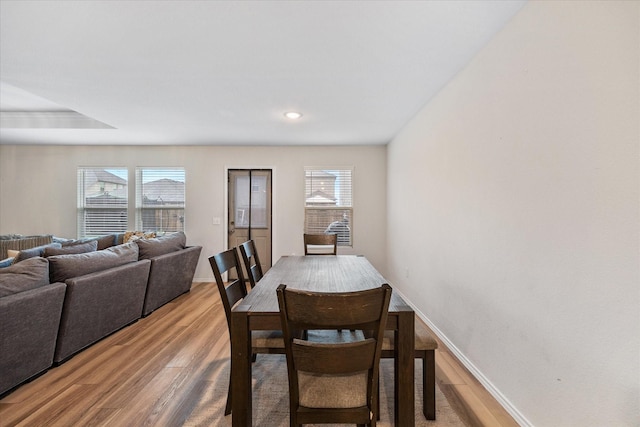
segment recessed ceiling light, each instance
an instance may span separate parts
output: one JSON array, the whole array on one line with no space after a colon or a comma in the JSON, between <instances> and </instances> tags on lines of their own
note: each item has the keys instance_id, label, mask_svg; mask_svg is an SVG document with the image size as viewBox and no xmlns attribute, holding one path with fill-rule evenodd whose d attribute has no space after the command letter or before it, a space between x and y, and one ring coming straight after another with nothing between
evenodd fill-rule
<instances>
[{"instance_id":1,"label":"recessed ceiling light","mask_svg":"<svg viewBox=\"0 0 640 427\"><path fill-rule=\"evenodd\" d=\"M293 120L298 119L302 117L302 113L296 112L285 112L284 115L286 117Z\"/></svg>"}]
</instances>

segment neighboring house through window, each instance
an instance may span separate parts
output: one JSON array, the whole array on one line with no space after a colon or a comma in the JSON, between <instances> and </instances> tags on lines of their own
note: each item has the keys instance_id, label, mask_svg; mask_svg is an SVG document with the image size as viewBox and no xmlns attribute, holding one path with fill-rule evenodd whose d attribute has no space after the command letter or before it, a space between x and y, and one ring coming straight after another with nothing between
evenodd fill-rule
<instances>
[{"instance_id":1,"label":"neighboring house through window","mask_svg":"<svg viewBox=\"0 0 640 427\"><path fill-rule=\"evenodd\" d=\"M304 232L312 234L331 233L338 233L338 246L353 246L353 212L352 169L338 169L305 167L305 219Z\"/></svg>"},{"instance_id":2,"label":"neighboring house through window","mask_svg":"<svg viewBox=\"0 0 640 427\"><path fill-rule=\"evenodd\" d=\"M184 231L185 207L185 168L146 168L138 167L136 171L136 229L144 231L171 232Z\"/></svg>"},{"instance_id":3,"label":"neighboring house through window","mask_svg":"<svg viewBox=\"0 0 640 427\"><path fill-rule=\"evenodd\" d=\"M78 237L92 237L107 234L123 232L127 230L128 206L128 190L127 169L117 168L78 168Z\"/></svg>"},{"instance_id":4,"label":"neighboring house through window","mask_svg":"<svg viewBox=\"0 0 640 427\"><path fill-rule=\"evenodd\" d=\"M115 233L122 233L129 230L164 232L184 231L185 207L185 168L136 168L135 191L135 203L129 200L128 169L115 167L111 168L81 167L78 171L78 238L92 237ZM135 212L135 226L129 226L129 212Z\"/></svg>"}]
</instances>

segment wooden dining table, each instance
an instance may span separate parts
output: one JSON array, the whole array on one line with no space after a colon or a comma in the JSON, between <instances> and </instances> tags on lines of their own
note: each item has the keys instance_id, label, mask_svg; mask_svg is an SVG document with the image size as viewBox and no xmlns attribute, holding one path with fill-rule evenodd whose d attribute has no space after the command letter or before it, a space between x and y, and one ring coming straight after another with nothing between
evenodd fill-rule
<instances>
[{"instance_id":1,"label":"wooden dining table","mask_svg":"<svg viewBox=\"0 0 640 427\"><path fill-rule=\"evenodd\" d=\"M276 289L281 283L291 288L327 292L338 292L362 290L377 287L388 282L365 257L346 255L332 256L317 255L313 256L282 256L275 265L269 269L253 290L231 311L232 426L252 426L252 391L251 374L252 356L250 335L252 330L280 330L281 326ZM397 293L392 292L386 329L395 331L394 388L395 426L404 427L411 427L415 426L414 371L414 311Z\"/></svg>"}]
</instances>

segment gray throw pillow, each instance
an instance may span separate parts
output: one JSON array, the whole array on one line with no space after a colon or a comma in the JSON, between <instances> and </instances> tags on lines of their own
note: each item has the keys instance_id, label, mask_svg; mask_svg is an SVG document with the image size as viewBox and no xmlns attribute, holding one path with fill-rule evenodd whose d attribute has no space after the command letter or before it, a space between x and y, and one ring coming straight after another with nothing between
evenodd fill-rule
<instances>
[{"instance_id":1,"label":"gray throw pillow","mask_svg":"<svg viewBox=\"0 0 640 427\"><path fill-rule=\"evenodd\" d=\"M20 250L17 256L15 257L14 264L25 260L31 258L36 257L40 257L44 256L44 251L48 248L61 248L61 243L51 243L49 244L35 247L28 249L24 249Z\"/></svg>"},{"instance_id":2,"label":"gray throw pillow","mask_svg":"<svg viewBox=\"0 0 640 427\"><path fill-rule=\"evenodd\" d=\"M100 237L96 238L98 245L98 250L102 250L116 245L118 244L116 241L116 235L114 234L109 234L111 235L107 235Z\"/></svg>"},{"instance_id":3,"label":"gray throw pillow","mask_svg":"<svg viewBox=\"0 0 640 427\"><path fill-rule=\"evenodd\" d=\"M0 261L0 268L5 268L10 266L13 265L14 259L14 257L9 257Z\"/></svg>"},{"instance_id":4,"label":"gray throw pillow","mask_svg":"<svg viewBox=\"0 0 640 427\"><path fill-rule=\"evenodd\" d=\"M48 258L50 269L50 279L52 283L57 282L63 282L70 278L77 277L103 270L138 261L138 247L134 242L126 244L120 245L108 248L103 250L78 254L60 255L52 256Z\"/></svg>"},{"instance_id":5,"label":"gray throw pillow","mask_svg":"<svg viewBox=\"0 0 640 427\"><path fill-rule=\"evenodd\" d=\"M45 248L44 253L44 257L48 257L58 255L73 254L77 254L91 252L96 251L98 247L98 241L96 240L95 240L77 244L63 246L59 248L49 247Z\"/></svg>"},{"instance_id":6,"label":"gray throw pillow","mask_svg":"<svg viewBox=\"0 0 640 427\"><path fill-rule=\"evenodd\" d=\"M150 259L160 255L184 249L186 245L186 236L184 232L177 232L175 233L156 238L148 239L140 239L135 241L139 248L139 259Z\"/></svg>"},{"instance_id":7,"label":"gray throw pillow","mask_svg":"<svg viewBox=\"0 0 640 427\"><path fill-rule=\"evenodd\" d=\"M62 243L63 247L68 246L72 246L89 242L93 241L97 241L97 250L102 250L112 246L116 245L116 234L110 234L108 235L100 236L100 237L80 239L78 240L74 240Z\"/></svg>"},{"instance_id":8,"label":"gray throw pillow","mask_svg":"<svg viewBox=\"0 0 640 427\"><path fill-rule=\"evenodd\" d=\"M41 257L34 257L5 268L0 269L0 298L17 293L33 289L49 284L49 265L47 260Z\"/></svg>"}]
</instances>

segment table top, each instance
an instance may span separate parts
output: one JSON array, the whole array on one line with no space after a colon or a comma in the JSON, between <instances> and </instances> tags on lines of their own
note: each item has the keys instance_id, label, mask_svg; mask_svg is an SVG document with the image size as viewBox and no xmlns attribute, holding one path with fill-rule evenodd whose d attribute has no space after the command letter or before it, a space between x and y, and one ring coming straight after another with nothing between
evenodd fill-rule
<instances>
[{"instance_id":1,"label":"table top","mask_svg":"<svg viewBox=\"0 0 640 427\"><path fill-rule=\"evenodd\" d=\"M264 276L241 303L242 306L249 306L248 314L279 313L276 290L280 284L284 284L291 288L325 292L343 292L368 289L378 287L387 282L385 278L375 269L365 257L350 255L328 256L314 256L282 256L275 265L268 270ZM397 293L393 292L389 308L389 313L394 313L402 311L413 311Z\"/></svg>"}]
</instances>

